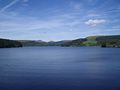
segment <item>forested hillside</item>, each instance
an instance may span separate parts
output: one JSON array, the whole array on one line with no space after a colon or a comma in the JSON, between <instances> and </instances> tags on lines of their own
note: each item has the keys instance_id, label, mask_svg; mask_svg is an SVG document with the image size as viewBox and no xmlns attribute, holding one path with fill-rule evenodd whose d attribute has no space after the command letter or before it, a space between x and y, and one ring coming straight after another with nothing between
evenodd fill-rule
<instances>
[{"instance_id":1,"label":"forested hillside","mask_svg":"<svg viewBox=\"0 0 120 90\"><path fill-rule=\"evenodd\" d=\"M0 39L0 48L5 48L18 47L22 47L22 44L19 42L14 40L4 39Z\"/></svg>"}]
</instances>

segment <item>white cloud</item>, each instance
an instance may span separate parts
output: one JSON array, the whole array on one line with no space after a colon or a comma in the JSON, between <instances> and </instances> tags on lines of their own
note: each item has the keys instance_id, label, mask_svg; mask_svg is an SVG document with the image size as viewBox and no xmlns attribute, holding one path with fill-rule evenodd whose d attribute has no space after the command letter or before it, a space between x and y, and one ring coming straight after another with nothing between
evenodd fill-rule
<instances>
[{"instance_id":1,"label":"white cloud","mask_svg":"<svg viewBox=\"0 0 120 90\"><path fill-rule=\"evenodd\" d=\"M102 19L90 19L84 23L91 26L98 26L96 25L102 24L106 22L106 20Z\"/></svg>"},{"instance_id":2,"label":"white cloud","mask_svg":"<svg viewBox=\"0 0 120 90\"><path fill-rule=\"evenodd\" d=\"M12 6L18 2L20 0L14 0L8 4L0 10L0 13L4 12L4 11Z\"/></svg>"}]
</instances>

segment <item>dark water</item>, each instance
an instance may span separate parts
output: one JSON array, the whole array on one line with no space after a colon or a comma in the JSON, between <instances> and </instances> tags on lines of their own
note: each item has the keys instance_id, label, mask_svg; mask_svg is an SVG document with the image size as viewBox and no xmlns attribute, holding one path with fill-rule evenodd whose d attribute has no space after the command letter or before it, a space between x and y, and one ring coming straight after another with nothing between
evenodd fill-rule
<instances>
[{"instance_id":1,"label":"dark water","mask_svg":"<svg viewBox=\"0 0 120 90\"><path fill-rule=\"evenodd\" d=\"M89 47L28 47L26 48L18 48L0 49L0 90L120 90L120 49L118 48L109 48Z\"/></svg>"}]
</instances>

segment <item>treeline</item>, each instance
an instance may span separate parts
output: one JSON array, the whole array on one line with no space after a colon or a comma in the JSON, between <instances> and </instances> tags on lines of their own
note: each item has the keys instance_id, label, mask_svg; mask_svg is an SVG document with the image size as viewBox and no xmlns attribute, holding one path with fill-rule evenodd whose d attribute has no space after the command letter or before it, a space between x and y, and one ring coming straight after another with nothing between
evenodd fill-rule
<instances>
[{"instance_id":1,"label":"treeline","mask_svg":"<svg viewBox=\"0 0 120 90\"><path fill-rule=\"evenodd\" d=\"M96 38L96 39L98 43L99 44L103 47L120 47L120 35L115 35L117 36L105 36Z\"/></svg>"},{"instance_id":2,"label":"treeline","mask_svg":"<svg viewBox=\"0 0 120 90\"><path fill-rule=\"evenodd\" d=\"M14 41L16 40L1 39L0 40L0 48L6 48L15 47L30 46L61 46L65 47L74 46L94 46L109 47L115 47L120 48L120 35L114 35L110 36L90 36L85 38L73 40L66 40L54 42L55 41L47 42L39 40L18 40Z\"/></svg>"},{"instance_id":3,"label":"treeline","mask_svg":"<svg viewBox=\"0 0 120 90\"><path fill-rule=\"evenodd\" d=\"M18 42L20 42L24 47L29 46L47 46L48 45L47 42L41 41L29 40L18 40Z\"/></svg>"},{"instance_id":4,"label":"treeline","mask_svg":"<svg viewBox=\"0 0 120 90\"><path fill-rule=\"evenodd\" d=\"M14 40L4 39L0 39L0 48L7 48L18 47L22 47L22 44L19 42Z\"/></svg>"},{"instance_id":5,"label":"treeline","mask_svg":"<svg viewBox=\"0 0 120 90\"><path fill-rule=\"evenodd\" d=\"M62 44L62 46L95 46L108 47L118 47L119 49L120 45L120 35L114 35L110 36L92 36L81 39L79 39L73 40L67 43Z\"/></svg>"}]
</instances>

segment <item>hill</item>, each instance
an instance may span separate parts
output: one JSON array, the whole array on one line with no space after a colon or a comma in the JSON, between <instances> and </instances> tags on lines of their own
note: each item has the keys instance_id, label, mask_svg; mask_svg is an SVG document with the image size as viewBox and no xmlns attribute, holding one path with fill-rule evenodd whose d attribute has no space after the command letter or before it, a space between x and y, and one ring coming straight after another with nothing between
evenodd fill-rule
<instances>
[{"instance_id":1,"label":"hill","mask_svg":"<svg viewBox=\"0 0 120 90\"><path fill-rule=\"evenodd\" d=\"M120 47L120 35L116 35L112 36L101 36L96 38L96 40L98 43L98 45L101 45L103 47Z\"/></svg>"},{"instance_id":2,"label":"hill","mask_svg":"<svg viewBox=\"0 0 120 90\"><path fill-rule=\"evenodd\" d=\"M95 46L108 47L120 47L120 35L112 35L110 36L90 36L85 38L73 40L70 42L64 44L61 46Z\"/></svg>"},{"instance_id":3,"label":"hill","mask_svg":"<svg viewBox=\"0 0 120 90\"><path fill-rule=\"evenodd\" d=\"M115 47L120 48L120 35L112 35L110 36L91 36L84 38L77 39L73 40L69 40L57 41L58 42L53 41L47 42L39 40L18 40L14 41L16 40L1 39L0 40L0 48L9 47L14 47L29 46L61 46L65 47L66 45L66 47L71 46L79 46L77 47L82 46L94 46L109 47Z\"/></svg>"},{"instance_id":4,"label":"hill","mask_svg":"<svg viewBox=\"0 0 120 90\"><path fill-rule=\"evenodd\" d=\"M34 40L16 40L21 43L22 43L23 46L47 46L48 45L47 42L46 42L39 40L38 41Z\"/></svg>"},{"instance_id":5,"label":"hill","mask_svg":"<svg viewBox=\"0 0 120 90\"><path fill-rule=\"evenodd\" d=\"M22 44L19 42L14 40L4 39L0 39L0 48L5 48L18 47L22 47Z\"/></svg>"}]
</instances>

